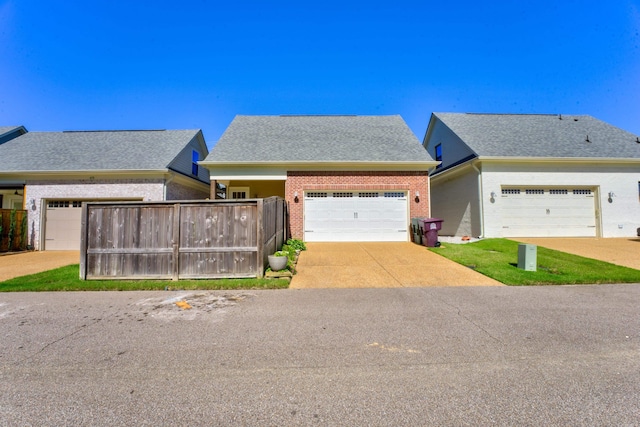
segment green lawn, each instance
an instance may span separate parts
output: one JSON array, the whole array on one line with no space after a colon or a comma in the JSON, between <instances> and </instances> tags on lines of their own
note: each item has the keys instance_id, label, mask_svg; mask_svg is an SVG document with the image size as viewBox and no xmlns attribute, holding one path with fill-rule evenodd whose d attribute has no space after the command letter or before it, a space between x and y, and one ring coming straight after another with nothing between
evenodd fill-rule
<instances>
[{"instance_id":1,"label":"green lawn","mask_svg":"<svg viewBox=\"0 0 640 427\"><path fill-rule=\"evenodd\" d=\"M444 243L438 248L429 248L434 252L496 280L508 285L545 285L578 284L629 283L640 283L640 270L629 268L553 250L542 247L537 247L537 272L525 271L517 268L518 256L518 242L505 239L487 239L467 244L452 244Z\"/></svg>"},{"instance_id":2,"label":"green lawn","mask_svg":"<svg viewBox=\"0 0 640 427\"><path fill-rule=\"evenodd\" d=\"M79 279L79 265L71 265L31 275L11 279L0 283L0 292L51 291L106 291L149 290L224 290L247 289L277 289L286 288L290 285L287 279L242 279L188 280L173 281L161 280L97 280L84 281Z\"/></svg>"}]
</instances>

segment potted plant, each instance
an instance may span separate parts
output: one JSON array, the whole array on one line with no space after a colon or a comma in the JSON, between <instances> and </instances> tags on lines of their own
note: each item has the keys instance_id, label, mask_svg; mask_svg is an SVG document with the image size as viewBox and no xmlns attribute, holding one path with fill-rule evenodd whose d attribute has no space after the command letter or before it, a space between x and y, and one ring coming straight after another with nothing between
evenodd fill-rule
<instances>
[{"instance_id":1,"label":"potted plant","mask_svg":"<svg viewBox=\"0 0 640 427\"><path fill-rule=\"evenodd\" d=\"M288 253L284 251L276 251L273 255L269 255L268 258L269 265L272 271L279 271L285 269L287 265L289 259L288 257Z\"/></svg>"}]
</instances>

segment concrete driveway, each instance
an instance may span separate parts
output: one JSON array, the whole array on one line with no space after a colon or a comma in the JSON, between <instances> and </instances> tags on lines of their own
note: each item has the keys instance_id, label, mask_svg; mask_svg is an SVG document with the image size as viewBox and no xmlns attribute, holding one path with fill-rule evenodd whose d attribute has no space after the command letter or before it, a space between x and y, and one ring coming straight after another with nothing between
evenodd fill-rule
<instances>
[{"instance_id":1,"label":"concrete driveway","mask_svg":"<svg viewBox=\"0 0 640 427\"><path fill-rule=\"evenodd\" d=\"M294 289L311 288L384 288L450 286L502 286L501 283L431 252L422 246L407 242L374 242L344 243L307 243L307 250L301 253L297 267L298 272L293 278L290 288Z\"/></svg>"},{"instance_id":2,"label":"concrete driveway","mask_svg":"<svg viewBox=\"0 0 640 427\"><path fill-rule=\"evenodd\" d=\"M536 245L589 258L596 259L615 264L640 270L640 238L513 238L517 241Z\"/></svg>"},{"instance_id":3,"label":"concrete driveway","mask_svg":"<svg viewBox=\"0 0 640 427\"><path fill-rule=\"evenodd\" d=\"M0 256L0 281L4 281L16 277L33 274L72 264L78 264L80 257L79 251L36 251L30 252L13 253Z\"/></svg>"}]
</instances>

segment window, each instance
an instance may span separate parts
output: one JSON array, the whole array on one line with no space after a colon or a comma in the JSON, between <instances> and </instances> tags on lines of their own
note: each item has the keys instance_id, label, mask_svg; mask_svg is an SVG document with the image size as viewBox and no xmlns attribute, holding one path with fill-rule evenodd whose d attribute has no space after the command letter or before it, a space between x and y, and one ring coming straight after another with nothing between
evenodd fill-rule
<instances>
[{"instance_id":1,"label":"window","mask_svg":"<svg viewBox=\"0 0 640 427\"><path fill-rule=\"evenodd\" d=\"M249 187L228 187L228 188L229 199L244 199L249 198Z\"/></svg>"},{"instance_id":2,"label":"window","mask_svg":"<svg viewBox=\"0 0 640 427\"><path fill-rule=\"evenodd\" d=\"M442 148L441 144L439 144L435 146L435 160L441 162L442 162ZM441 163L436 167L438 168L442 166L442 163Z\"/></svg>"},{"instance_id":3,"label":"window","mask_svg":"<svg viewBox=\"0 0 640 427\"><path fill-rule=\"evenodd\" d=\"M503 195L516 194L520 194L520 189L509 189L503 188L501 191L501 192Z\"/></svg>"},{"instance_id":4,"label":"window","mask_svg":"<svg viewBox=\"0 0 640 427\"><path fill-rule=\"evenodd\" d=\"M192 172L191 170L192 175L197 176L199 171L198 169L199 153L198 151L194 150L192 152Z\"/></svg>"}]
</instances>

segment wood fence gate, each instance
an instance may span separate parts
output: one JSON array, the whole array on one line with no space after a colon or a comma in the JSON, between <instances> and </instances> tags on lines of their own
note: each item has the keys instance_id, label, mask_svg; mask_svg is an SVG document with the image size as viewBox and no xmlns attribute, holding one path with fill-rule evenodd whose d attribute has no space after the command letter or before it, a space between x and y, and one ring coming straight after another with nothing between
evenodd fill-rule
<instances>
[{"instance_id":1,"label":"wood fence gate","mask_svg":"<svg viewBox=\"0 0 640 427\"><path fill-rule=\"evenodd\" d=\"M286 239L287 212L285 200L277 197L264 199L163 202L90 202L83 204L82 221L80 279L159 279L232 278L263 277L267 256L279 249Z\"/></svg>"},{"instance_id":2,"label":"wood fence gate","mask_svg":"<svg viewBox=\"0 0 640 427\"><path fill-rule=\"evenodd\" d=\"M24 210L0 209L0 252L23 251L27 249L28 212Z\"/></svg>"}]
</instances>

